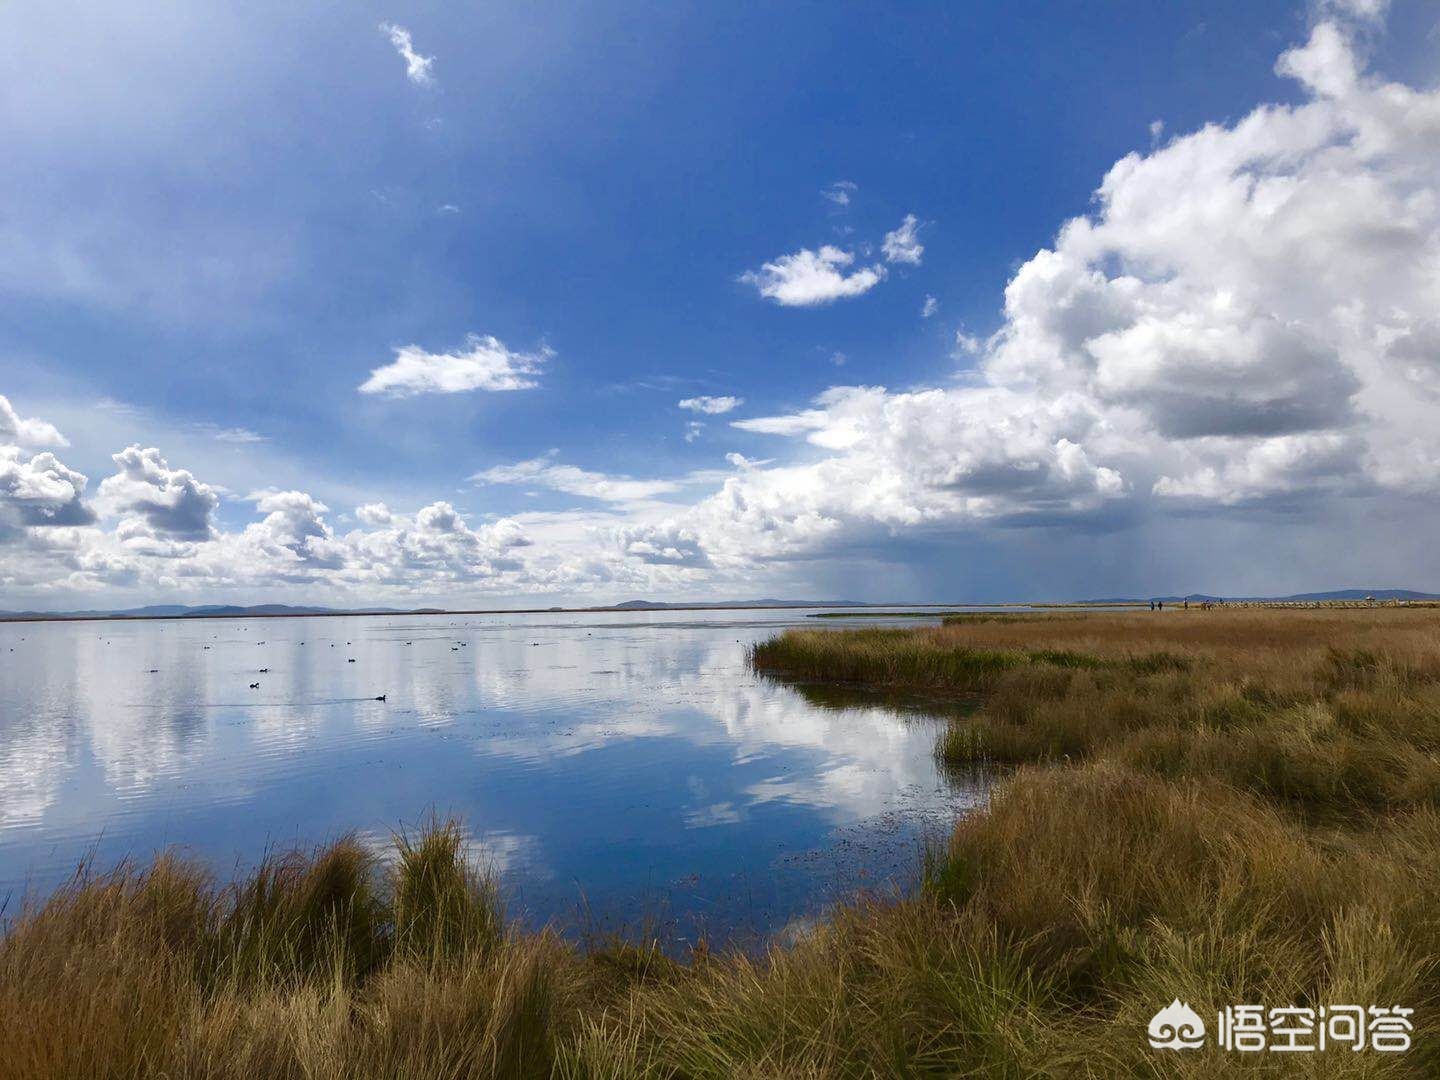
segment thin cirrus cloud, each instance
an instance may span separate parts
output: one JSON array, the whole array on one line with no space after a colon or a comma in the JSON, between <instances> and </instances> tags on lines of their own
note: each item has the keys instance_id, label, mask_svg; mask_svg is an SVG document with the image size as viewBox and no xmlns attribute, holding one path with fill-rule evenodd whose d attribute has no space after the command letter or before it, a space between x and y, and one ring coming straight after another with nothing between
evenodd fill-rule
<instances>
[{"instance_id":1,"label":"thin cirrus cloud","mask_svg":"<svg viewBox=\"0 0 1440 1080\"><path fill-rule=\"evenodd\" d=\"M496 466L474 474L470 479L477 484L533 485L568 494L610 502L630 502L644 500L677 491L681 485L669 480L636 479L627 476L598 473L558 462L554 459L559 450L553 450L543 456L507 465Z\"/></svg>"},{"instance_id":2,"label":"thin cirrus cloud","mask_svg":"<svg viewBox=\"0 0 1440 1080\"><path fill-rule=\"evenodd\" d=\"M827 414L822 410L812 409L789 415L762 417L733 421L730 426L734 428L752 433L793 437L824 428L828 422Z\"/></svg>"},{"instance_id":3,"label":"thin cirrus cloud","mask_svg":"<svg viewBox=\"0 0 1440 1080\"><path fill-rule=\"evenodd\" d=\"M213 438L221 442L235 444L246 444L259 443L267 441L266 436L242 427L232 427L215 431Z\"/></svg>"},{"instance_id":4,"label":"thin cirrus cloud","mask_svg":"<svg viewBox=\"0 0 1440 1080\"><path fill-rule=\"evenodd\" d=\"M410 32L404 27L388 22L384 22L379 25L379 30L386 35L397 52L405 62L407 78L416 85L429 86L434 84L433 67L435 58L422 55L415 50Z\"/></svg>"},{"instance_id":5,"label":"thin cirrus cloud","mask_svg":"<svg viewBox=\"0 0 1440 1080\"><path fill-rule=\"evenodd\" d=\"M805 249L766 262L758 271L746 271L738 281L755 287L761 296L781 306L797 307L822 305L862 295L880 283L886 276L885 266L878 264L846 272L856 259L853 254L831 245L824 245L817 251Z\"/></svg>"},{"instance_id":6,"label":"thin cirrus cloud","mask_svg":"<svg viewBox=\"0 0 1440 1080\"><path fill-rule=\"evenodd\" d=\"M430 393L459 393L479 390L493 392L531 389L539 385L535 377L554 353L544 346L532 353L515 352L494 336L472 334L467 337L465 347L447 353L431 353L415 344L396 347L394 362L373 370L367 380L358 387L360 393L393 397L406 397Z\"/></svg>"},{"instance_id":7,"label":"thin cirrus cloud","mask_svg":"<svg viewBox=\"0 0 1440 1080\"><path fill-rule=\"evenodd\" d=\"M709 415L721 415L732 411L743 403L744 399L733 396L710 396L703 395L695 397L683 399L678 402L678 407L697 413Z\"/></svg>"}]
</instances>

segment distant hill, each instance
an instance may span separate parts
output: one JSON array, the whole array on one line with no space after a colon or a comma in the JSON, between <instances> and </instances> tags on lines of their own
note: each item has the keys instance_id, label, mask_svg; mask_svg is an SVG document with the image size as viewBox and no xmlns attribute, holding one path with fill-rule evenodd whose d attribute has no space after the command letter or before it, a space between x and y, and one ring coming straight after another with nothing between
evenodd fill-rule
<instances>
[{"instance_id":1,"label":"distant hill","mask_svg":"<svg viewBox=\"0 0 1440 1080\"><path fill-rule=\"evenodd\" d=\"M1405 589L1348 589L1321 593L1298 594L1282 598L1289 601L1350 600L1361 600L1372 597L1378 600L1433 600L1440 599L1440 594L1428 593Z\"/></svg>"},{"instance_id":2,"label":"distant hill","mask_svg":"<svg viewBox=\"0 0 1440 1080\"><path fill-rule=\"evenodd\" d=\"M189 606L185 605L150 605L136 608L115 610L81 610L54 612L18 611L0 611L0 618L163 618L315 615L352 613L324 607L295 606L282 604L265 604L252 606L230 605ZM365 608L363 612L399 612L398 608Z\"/></svg>"},{"instance_id":3,"label":"distant hill","mask_svg":"<svg viewBox=\"0 0 1440 1080\"><path fill-rule=\"evenodd\" d=\"M1192 603L1230 601L1283 603L1294 602L1355 601L1371 598L1378 600L1440 600L1440 594L1392 588L1357 589L1353 588L1282 596L1249 596L1233 595L1222 597L1217 595L1199 594L1094 599L1080 602L1091 604L1135 604L1158 600L1168 603L1176 603L1188 601Z\"/></svg>"}]
</instances>

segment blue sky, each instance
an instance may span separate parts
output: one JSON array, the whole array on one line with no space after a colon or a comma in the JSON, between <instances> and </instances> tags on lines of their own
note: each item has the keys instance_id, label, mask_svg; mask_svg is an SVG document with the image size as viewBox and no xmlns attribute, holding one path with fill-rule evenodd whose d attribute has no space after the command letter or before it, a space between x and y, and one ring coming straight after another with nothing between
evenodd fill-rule
<instances>
[{"instance_id":1,"label":"blue sky","mask_svg":"<svg viewBox=\"0 0 1440 1080\"><path fill-rule=\"evenodd\" d=\"M0 51L0 132L8 149L0 187L0 393L8 399L10 456L0 460L0 607L229 599L510 603L764 594L955 599L1400 584L1440 588L1430 488L1437 232L1422 162L1435 150L1436 10L1417 0L1324 3L790 4L48 4L12 9ZM1207 211L1253 177L1262 180L1218 226ZM1085 299L1047 268L1046 255L1101 291ZM1099 226L1099 241L1060 232L1075 217ZM1389 205L1405 237L1370 219Z\"/></svg>"}]
</instances>

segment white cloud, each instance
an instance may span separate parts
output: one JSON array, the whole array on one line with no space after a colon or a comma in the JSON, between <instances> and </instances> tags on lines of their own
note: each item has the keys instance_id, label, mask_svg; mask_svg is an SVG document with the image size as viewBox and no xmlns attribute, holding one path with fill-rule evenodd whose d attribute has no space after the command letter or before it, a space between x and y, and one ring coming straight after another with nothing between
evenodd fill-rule
<instances>
[{"instance_id":1,"label":"white cloud","mask_svg":"<svg viewBox=\"0 0 1440 1080\"><path fill-rule=\"evenodd\" d=\"M691 421L687 423L686 430L683 437L685 442L692 443L700 437L705 427L704 423L700 421Z\"/></svg>"},{"instance_id":2,"label":"white cloud","mask_svg":"<svg viewBox=\"0 0 1440 1080\"><path fill-rule=\"evenodd\" d=\"M734 452L726 454L725 459L729 464L738 469L749 469L762 467L772 463L773 459L748 459L744 455Z\"/></svg>"},{"instance_id":3,"label":"white cloud","mask_svg":"<svg viewBox=\"0 0 1440 1080\"><path fill-rule=\"evenodd\" d=\"M921 317L925 319L930 318L938 312L940 305L938 300L932 295L926 295L921 310Z\"/></svg>"},{"instance_id":4,"label":"white cloud","mask_svg":"<svg viewBox=\"0 0 1440 1080\"><path fill-rule=\"evenodd\" d=\"M808 410L797 414L756 418L732 421L731 426L738 429L759 434L793 436L822 428L827 421L826 414L821 410Z\"/></svg>"},{"instance_id":5,"label":"white cloud","mask_svg":"<svg viewBox=\"0 0 1440 1080\"><path fill-rule=\"evenodd\" d=\"M1389 8L1390 0L1319 0L1319 8L1324 14L1351 18L1364 22L1378 22L1384 20Z\"/></svg>"},{"instance_id":6,"label":"white cloud","mask_svg":"<svg viewBox=\"0 0 1440 1080\"><path fill-rule=\"evenodd\" d=\"M204 541L214 537L212 517L219 504L219 497L211 487L196 480L188 470L170 468L158 449L133 445L111 457L119 471L102 482L98 490L98 502L108 515L133 520L127 527L127 536L133 539L142 536L164 541Z\"/></svg>"},{"instance_id":7,"label":"white cloud","mask_svg":"<svg viewBox=\"0 0 1440 1080\"><path fill-rule=\"evenodd\" d=\"M85 525L93 521L95 514L82 502L88 479L85 475L67 467L48 451L26 458L17 446L0 446L0 540L8 529L19 527L47 527Z\"/></svg>"},{"instance_id":8,"label":"white cloud","mask_svg":"<svg viewBox=\"0 0 1440 1080\"><path fill-rule=\"evenodd\" d=\"M530 354L511 351L495 337L472 335L467 338L465 349L447 353L430 353L415 344L395 348L396 359L392 363L373 370L367 380L358 387L361 393L401 397L427 393L453 393L479 390L496 392L529 389L539 385L535 377L554 353L546 347Z\"/></svg>"},{"instance_id":9,"label":"white cloud","mask_svg":"<svg viewBox=\"0 0 1440 1080\"><path fill-rule=\"evenodd\" d=\"M955 332L955 351L952 355L957 357L978 355L984 347L984 342L977 337L968 333L962 328Z\"/></svg>"},{"instance_id":10,"label":"white cloud","mask_svg":"<svg viewBox=\"0 0 1440 1080\"><path fill-rule=\"evenodd\" d=\"M421 55L414 49L410 32L406 28L387 22L380 24L379 30L388 37L392 45L405 62L407 78L413 83L424 86L433 85L434 80L432 72L434 58Z\"/></svg>"},{"instance_id":11,"label":"white cloud","mask_svg":"<svg viewBox=\"0 0 1440 1080\"><path fill-rule=\"evenodd\" d=\"M42 420L21 418L6 396L0 394L0 444L10 443L33 446L64 447L69 445L68 440L52 425Z\"/></svg>"},{"instance_id":12,"label":"white cloud","mask_svg":"<svg viewBox=\"0 0 1440 1080\"><path fill-rule=\"evenodd\" d=\"M823 198L839 207L847 207L851 202L854 195L858 190L858 184L848 180L840 180L831 184L821 192Z\"/></svg>"},{"instance_id":13,"label":"white cloud","mask_svg":"<svg viewBox=\"0 0 1440 1080\"><path fill-rule=\"evenodd\" d=\"M845 269L854 263L854 254L826 244L817 251L804 249L766 263L757 271L748 271L738 278L742 283L754 286L762 296L782 306L814 306L863 295L885 278L885 269L882 265L866 266L846 274Z\"/></svg>"},{"instance_id":14,"label":"white cloud","mask_svg":"<svg viewBox=\"0 0 1440 1080\"><path fill-rule=\"evenodd\" d=\"M1272 500L1287 502L1299 496L1309 498L1330 494L1367 493L1374 488L1364 475L1364 440L1337 431L1288 435L1231 446L1220 443L1213 446L1213 464L1203 464L1181 477L1163 476L1153 484L1156 496L1233 506Z\"/></svg>"},{"instance_id":15,"label":"white cloud","mask_svg":"<svg viewBox=\"0 0 1440 1080\"><path fill-rule=\"evenodd\" d=\"M1134 407L1144 412L1159 434L1177 439L1203 435L1270 435L1344 426L1351 417L1351 397L1360 386L1354 374L1341 362L1332 344L1260 312L1237 309L1227 296L1195 309L1142 315L1127 326L1092 337L1085 346L1094 363L1093 387L1101 399Z\"/></svg>"},{"instance_id":16,"label":"white cloud","mask_svg":"<svg viewBox=\"0 0 1440 1080\"><path fill-rule=\"evenodd\" d=\"M692 529L672 521L657 525L622 528L616 533L619 545L625 556L637 559L646 564L702 569L710 568L711 562L702 545L699 534Z\"/></svg>"},{"instance_id":17,"label":"white cloud","mask_svg":"<svg viewBox=\"0 0 1440 1080\"><path fill-rule=\"evenodd\" d=\"M362 524L373 527L387 525L393 521L393 514L383 501L361 505L356 509L355 516Z\"/></svg>"},{"instance_id":18,"label":"white cloud","mask_svg":"<svg viewBox=\"0 0 1440 1080\"><path fill-rule=\"evenodd\" d=\"M305 491L258 491L247 497L256 504L257 511L266 515L262 521L247 526L239 539L266 561L273 563L281 575L309 569L341 569L346 561L343 546L335 538L333 530L324 518L329 508Z\"/></svg>"},{"instance_id":19,"label":"white cloud","mask_svg":"<svg viewBox=\"0 0 1440 1080\"><path fill-rule=\"evenodd\" d=\"M678 402L678 407L702 414L711 415L718 415L730 412L742 404L744 399L732 396L701 396L683 399Z\"/></svg>"},{"instance_id":20,"label":"white cloud","mask_svg":"<svg viewBox=\"0 0 1440 1080\"><path fill-rule=\"evenodd\" d=\"M918 237L919 222L914 214L907 214L898 227L885 235L882 247L883 254L887 262L917 265L921 264L924 248Z\"/></svg>"}]
</instances>

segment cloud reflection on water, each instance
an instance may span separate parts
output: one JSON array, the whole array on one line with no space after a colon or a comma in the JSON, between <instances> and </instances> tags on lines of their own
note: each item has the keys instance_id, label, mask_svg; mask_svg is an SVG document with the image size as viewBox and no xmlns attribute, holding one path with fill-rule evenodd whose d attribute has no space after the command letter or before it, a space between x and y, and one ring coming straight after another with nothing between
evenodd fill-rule
<instances>
[{"instance_id":1,"label":"cloud reflection on water","mask_svg":"<svg viewBox=\"0 0 1440 1080\"><path fill-rule=\"evenodd\" d=\"M933 822L973 802L973 793L955 791L933 761L934 722L875 703L818 703L798 688L754 675L745 665L745 646L793 617L704 620L688 614L683 625L672 617L428 620L359 618L0 626L0 645L17 648L16 676L0 692L0 890L50 886L90 850L100 863L178 842L224 868L257 856L267 845L315 842L353 829L375 844L430 810L462 818L482 860L493 862L542 914L563 909L579 889L601 907L633 889L665 888L704 874L711 883L765 877L784 852L828 845L834 829L859 828L883 816ZM785 920L805 908L804 886L774 899Z\"/></svg>"}]
</instances>

